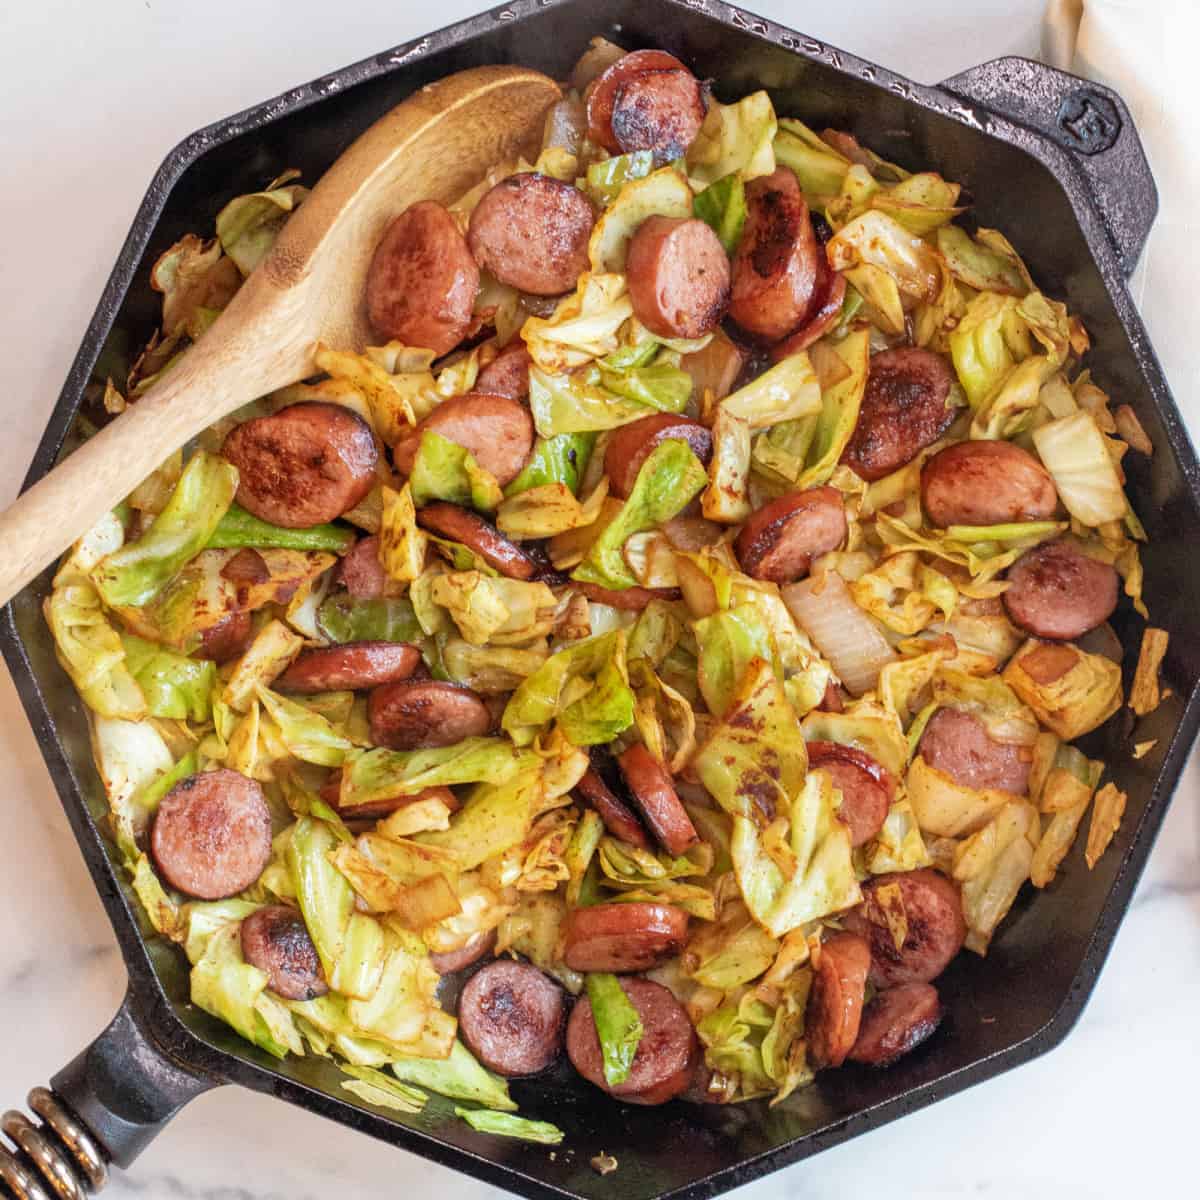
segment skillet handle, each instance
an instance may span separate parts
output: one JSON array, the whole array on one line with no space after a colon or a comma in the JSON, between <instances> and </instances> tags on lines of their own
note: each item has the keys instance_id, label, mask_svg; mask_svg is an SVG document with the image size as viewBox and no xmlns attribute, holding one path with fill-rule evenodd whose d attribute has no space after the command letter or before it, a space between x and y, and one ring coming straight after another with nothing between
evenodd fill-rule
<instances>
[{"instance_id":1,"label":"skillet handle","mask_svg":"<svg viewBox=\"0 0 1200 1200\"><path fill-rule=\"evenodd\" d=\"M0 1129L12 1140L16 1153L0 1142L0 1197L10 1194L18 1200L78 1200L106 1186L109 1164L127 1168L183 1105L219 1082L185 1069L165 1055L140 1023L128 995L114 1019L94 1042L51 1080L51 1088L34 1088L29 1094L28 1105L43 1121L37 1126L20 1111L10 1110L0 1117Z\"/></svg>"},{"instance_id":2,"label":"skillet handle","mask_svg":"<svg viewBox=\"0 0 1200 1200\"><path fill-rule=\"evenodd\" d=\"M996 59L951 77L939 85L943 90L1046 137L1068 152L1103 220L1126 276L1132 274L1158 211L1158 196L1152 173L1130 112L1121 97L1109 88L1030 59L1012 56Z\"/></svg>"}]
</instances>

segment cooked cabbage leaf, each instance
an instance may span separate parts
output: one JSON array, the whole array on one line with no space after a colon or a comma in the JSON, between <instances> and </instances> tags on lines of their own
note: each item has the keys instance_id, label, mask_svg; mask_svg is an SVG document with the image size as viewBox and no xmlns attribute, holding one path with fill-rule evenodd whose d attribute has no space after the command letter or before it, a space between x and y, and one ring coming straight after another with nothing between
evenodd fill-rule
<instances>
[{"instance_id":1,"label":"cooked cabbage leaf","mask_svg":"<svg viewBox=\"0 0 1200 1200\"><path fill-rule=\"evenodd\" d=\"M499 503L503 494L495 478L480 466L469 450L432 431L426 431L422 435L409 481L413 503L422 506L434 500L440 500L484 511L492 511ZM385 534L387 493L391 490L385 488Z\"/></svg>"},{"instance_id":2,"label":"cooked cabbage leaf","mask_svg":"<svg viewBox=\"0 0 1200 1200\"><path fill-rule=\"evenodd\" d=\"M692 183L705 186L732 175L746 181L775 171L775 155L773 144L778 129L774 109L767 91L757 91L730 105L710 102L703 124L687 150L686 161L688 173Z\"/></svg>"}]
</instances>

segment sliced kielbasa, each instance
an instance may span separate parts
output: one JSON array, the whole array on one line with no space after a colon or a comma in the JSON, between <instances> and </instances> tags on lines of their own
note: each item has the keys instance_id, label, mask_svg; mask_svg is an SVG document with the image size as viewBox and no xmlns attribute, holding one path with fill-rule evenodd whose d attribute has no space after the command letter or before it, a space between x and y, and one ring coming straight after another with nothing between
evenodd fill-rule
<instances>
[{"instance_id":1,"label":"sliced kielbasa","mask_svg":"<svg viewBox=\"0 0 1200 1200\"><path fill-rule=\"evenodd\" d=\"M944 1014L936 989L928 983L918 982L901 985L878 992L863 1011L858 1037L848 1057L852 1061L880 1067L887 1067L929 1038L937 1029Z\"/></svg>"},{"instance_id":2,"label":"sliced kielbasa","mask_svg":"<svg viewBox=\"0 0 1200 1200\"><path fill-rule=\"evenodd\" d=\"M746 187L747 219L733 260L730 316L749 334L768 341L778 341L802 324L810 311L821 280L820 252L805 200L793 171L782 167L769 176L753 179Z\"/></svg>"},{"instance_id":3,"label":"sliced kielbasa","mask_svg":"<svg viewBox=\"0 0 1200 1200\"><path fill-rule=\"evenodd\" d=\"M252 632L252 617L249 610L240 610L232 613L214 625L201 631L201 645L192 652L194 656L221 664L241 656L249 644Z\"/></svg>"},{"instance_id":4,"label":"sliced kielbasa","mask_svg":"<svg viewBox=\"0 0 1200 1200\"><path fill-rule=\"evenodd\" d=\"M766 504L747 519L733 544L741 568L752 577L781 584L796 581L807 575L815 558L839 547L848 535L842 495L833 487L824 486L786 494Z\"/></svg>"},{"instance_id":5,"label":"sliced kielbasa","mask_svg":"<svg viewBox=\"0 0 1200 1200\"><path fill-rule=\"evenodd\" d=\"M411 644L374 641L365 641L345 645L305 649L276 681L275 686L278 691L309 694L331 691L363 690L409 678L422 660L420 650Z\"/></svg>"},{"instance_id":6,"label":"sliced kielbasa","mask_svg":"<svg viewBox=\"0 0 1200 1200\"><path fill-rule=\"evenodd\" d=\"M811 346L837 324L841 316L846 294L846 281L844 275L827 267L823 267L825 282L818 286L817 294L812 303L812 311L808 314L803 326L772 347L770 352L771 362L778 362Z\"/></svg>"},{"instance_id":7,"label":"sliced kielbasa","mask_svg":"<svg viewBox=\"0 0 1200 1200\"><path fill-rule=\"evenodd\" d=\"M381 336L433 351L439 356L449 353L464 337L469 329L479 283L479 268L451 213L435 201L423 201L409 207L392 222L380 241L367 272L366 303L370 323Z\"/></svg>"},{"instance_id":8,"label":"sliced kielbasa","mask_svg":"<svg viewBox=\"0 0 1200 1200\"><path fill-rule=\"evenodd\" d=\"M492 524L474 512L461 506L445 502L436 502L417 510L417 524L442 538L464 545L501 574L510 578L527 581L537 577L543 565L503 534Z\"/></svg>"},{"instance_id":9,"label":"sliced kielbasa","mask_svg":"<svg viewBox=\"0 0 1200 1200\"><path fill-rule=\"evenodd\" d=\"M341 781L342 771L332 773L320 789L319 796L347 820L379 820L398 810L423 801L437 800L444 804L452 814L462 806L456 795L448 786L432 786L414 794L399 794L356 805L342 805L341 800Z\"/></svg>"},{"instance_id":10,"label":"sliced kielbasa","mask_svg":"<svg viewBox=\"0 0 1200 1200\"><path fill-rule=\"evenodd\" d=\"M615 93L610 124L613 137L622 153L650 150L656 167L683 157L704 123L706 108L703 89L694 75L685 68L642 71L630 77L618 87Z\"/></svg>"},{"instance_id":11,"label":"sliced kielbasa","mask_svg":"<svg viewBox=\"0 0 1200 1200\"><path fill-rule=\"evenodd\" d=\"M574 290L579 275L588 269L588 241L597 215L588 197L572 184L542 174L526 172L504 178L483 196L471 214L467 240L478 264L500 282L532 295L551 296Z\"/></svg>"},{"instance_id":12,"label":"sliced kielbasa","mask_svg":"<svg viewBox=\"0 0 1200 1200\"><path fill-rule=\"evenodd\" d=\"M716 234L705 222L694 218L673 218L659 215L646 218L636 231L629 245L626 270L630 297L636 317L652 332L660 337L692 339L707 335L717 327L729 303L730 263Z\"/></svg>"},{"instance_id":13,"label":"sliced kielbasa","mask_svg":"<svg viewBox=\"0 0 1200 1200\"><path fill-rule=\"evenodd\" d=\"M225 899L245 890L256 882L271 858L271 816L260 784L231 769L219 769L185 778L164 796L155 815L150 838L150 853L159 872L170 886L187 895L204 900Z\"/></svg>"},{"instance_id":14,"label":"sliced kielbasa","mask_svg":"<svg viewBox=\"0 0 1200 1200\"><path fill-rule=\"evenodd\" d=\"M393 446L393 459L397 470L406 475L411 474L423 432L433 432L468 450L482 468L492 474L503 488L519 474L531 452L534 438L533 420L528 409L518 401L510 398L479 393L469 393L445 401Z\"/></svg>"},{"instance_id":15,"label":"sliced kielbasa","mask_svg":"<svg viewBox=\"0 0 1200 1200\"><path fill-rule=\"evenodd\" d=\"M355 600L377 599L383 596L389 579L379 557L379 535L371 535L359 539L340 561L336 575L337 579Z\"/></svg>"},{"instance_id":16,"label":"sliced kielbasa","mask_svg":"<svg viewBox=\"0 0 1200 1200\"><path fill-rule=\"evenodd\" d=\"M1027 793L1032 760L1030 748L996 741L992 738L982 720L974 714L962 709L943 707L936 712L925 727L919 746L919 752L927 764L947 774L959 785L976 789L998 789L1020 795Z\"/></svg>"},{"instance_id":17,"label":"sliced kielbasa","mask_svg":"<svg viewBox=\"0 0 1200 1200\"><path fill-rule=\"evenodd\" d=\"M865 938L850 932L839 932L821 944L806 1008L805 1033L811 1062L817 1069L841 1066L858 1038L868 973L871 963L871 950Z\"/></svg>"},{"instance_id":18,"label":"sliced kielbasa","mask_svg":"<svg viewBox=\"0 0 1200 1200\"><path fill-rule=\"evenodd\" d=\"M1061 540L1041 544L1023 554L1007 572L1008 587L1001 598L1012 622L1036 637L1057 640L1075 640L1105 622L1117 607L1119 578L1114 567L1087 555L1070 541Z\"/></svg>"},{"instance_id":19,"label":"sliced kielbasa","mask_svg":"<svg viewBox=\"0 0 1200 1200\"><path fill-rule=\"evenodd\" d=\"M597 771L589 769L580 780L575 789L600 817L609 833L621 840L644 849L650 849L649 837L636 816L626 803L614 794Z\"/></svg>"},{"instance_id":20,"label":"sliced kielbasa","mask_svg":"<svg viewBox=\"0 0 1200 1200\"><path fill-rule=\"evenodd\" d=\"M368 703L368 715L372 741L378 746L399 750L410 750L454 745L468 737L485 735L491 727L491 715L486 705L475 692L459 684L432 680L407 680L386 684L372 691Z\"/></svg>"},{"instance_id":21,"label":"sliced kielbasa","mask_svg":"<svg viewBox=\"0 0 1200 1200\"><path fill-rule=\"evenodd\" d=\"M811 741L807 746L810 768L820 768L827 772L842 795L842 803L838 816L849 829L851 845L857 847L873 839L883 826L895 792L895 781L891 773L869 754L855 748L828 741Z\"/></svg>"},{"instance_id":22,"label":"sliced kielbasa","mask_svg":"<svg viewBox=\"0 0 1200 1200\"><path fill-rule=\"evenodd\" d=\"M674 857L681 856L700 839L674 787L670 771L641 744L637 742L618 757L620 769L634 802L654 838Z\"/></svg>"},{"instance_id":23,"label":"sliced kielbasa","mask_svg":"<svg viewBox=\"0 0 1200 1200\"><path fill-rule=\"evenodd\" d=\"M700 1055L699 1041L687 1013L667 988L649 980L629 977L620 979L620 985L637 1012L644 1031L626 1079L619 1085L609 1085L604 1075L603 1058L590 999L586 995L576 1003L568 1023L566 1040L568 1057L578 1073L603 1091L628 1103L655 1105L664 1103L683 1092L692 1081Z\"/></svg>"},{"instance_id":24,"label":"sliced kielbasa","mask_svg":"<svg viewBox=\"0 0 1200 1200\"><path fill-rule=\"evenodd\" d=\"M610 437L605 454L605 472L609 479L611 494L626 499L632 491L641 468L648 456L666 439L686 440L694 455L706 466L712 455L711 431L698 421L688 417L665 413L657 413L634 421L615 430Z\"/></svg>"},{"instance_id":25,"label":"sliced kielbasa","mask_svg":"<svg viewBox=\"0 0 1200 1200\"><path fill-rule=\"evenodd\" d=\"M326 994L329 989L323 975L317 952L301 914L295 908L277 904L259 909L242 920L240 931L242 953L246 962L268 974L267 987L282 998L289 1000L308 1001Z\"/></svg>"},{"instance_id":26,"label":"sliced kielbasa","mask_svg":"<svg viewBox=\"0 0 1200 1200\"><path fill-rule=\"evenodd\" d=\"M959 887L931 867L876 876L862 884L863 903L842 916L844 927L868 939L871 955L870 981L881 988L913 982L929 983L941 973L962 947L966 933ZM899 887L907 933L898 950L884 907L878 897L880 888Z\"/></svg>"},{"instance_id":27,"label":"sliced kielbasa","mask_svg":"<svg viewBox=\"0 0 1200 1200\"><path fill-rule=\"evenodd\" d=\"M603 971L621 974L645 971L660 965L676 955L682 950L687 938L688 914L675 906L651 902L621 902L615 901L571 910L566 923L564 960L571 969L582 972Z\"/></svg>"},{"instance_id":28,"label":"sliced kielbasa","mask_svg":"<svg viewBox=\"0 0 1200 1200\"><path fill-rule=\"evenodd\" d=\"M330 403L304 402L289 406L272 415L246 421L232 430L224 441L221 454L238 469L240 477L236 501L255 516L286 528L306 528L336 519L366 496L373 484L379 455L368 423L348 408Z\"/></svg>"},{"instance_id":29,"label":"sliced kielbasa","mask_svg":"<svg viewBox=\"0 0 1200 1200\"><path fill-rule=\"evenodd\" d=\"M459 1028L468 1047L487 1068L507 1077L533 1074L551 1065L561 1052L564 1036L565 1007L562 989L540 970L530 964L504 959L488 964L472 976L461 992L458 1009Z\"/></svg>"},{"instance_id":30,"label":"sliced kielbasa","mask_svg":"<svg viewBox=\"0 0 1200 1200\"><path fill-rule=\"evenodd\" d=\"M1045 520L1054 516L1058 502L1056 490L1049 474L1037 459L1013 443L994 440L972 440L951 445L939 451L923 465L921 473L921 503L931 523L943 528L953 525L986 525Z\"/></svg>"},{"instance_id":31,"label":"sliced kielbasa","mask_svg":"<svg viewBox=\"0 0 1200 1200\"><path fill-rule=\"evenodd\" d=\"M489 931L473 933L461 948L451 951L430 954L430 963L440 975L451 974L462 970L492 953L498 938L495 929Z\"/></svg>"},{"instance_id":32,"label":"sliced kielbasa","mask_svg":"<svg viewBox=\"0 0 1200 1200\"><path fill-rule=\"evenodd\" d=\"M621 147L614 134L612 122L614 108L619 90L645 71L687 70L682 61L667 53L657 50L641 50L625 54L589 83L585 93L588 135L592 141L612 154L621 154Z\"/></svg>"},{"instance_id":33,"label":"sliced kielbasa","mask_svg":"<svg viewBox=\"0 0 1200 1200\"><path fill-rule=\"evenodd\" d=\"M949 365L940 355L915 347L901 347L876 353L870 360L868 378L855 430L840 460L864 480L875 481L906 465L923 449L938 440L954 421L956 410L945 405L955 378Z\"/></svg>"},{"instance_id":34,"label":"sliced kielbasa","mask_svg":"<svg viewBox=\"0 0 1200 1200\"><path fill-rule=\"evenodd\" d=\"M516 400L523 400L529 393L529 368L531 360L525 342L516 339L498 353L495 359L480 371L475 383L475 392L503 396Z\"/></svg>"},{"instance_id":35,"label":"sliced kielbasa","mask_svg":"<svg viewBox=\"0 0 1200 1200\"><path fill-rule=\"evenodd\" d=\"M635 586L627 589L608 589L598 585L586 583L576 585L589 601L609 606L624 611L643 611L653 600L678 601L682 595L680 588L644 588Z\"/></svg>"}]
</instances>

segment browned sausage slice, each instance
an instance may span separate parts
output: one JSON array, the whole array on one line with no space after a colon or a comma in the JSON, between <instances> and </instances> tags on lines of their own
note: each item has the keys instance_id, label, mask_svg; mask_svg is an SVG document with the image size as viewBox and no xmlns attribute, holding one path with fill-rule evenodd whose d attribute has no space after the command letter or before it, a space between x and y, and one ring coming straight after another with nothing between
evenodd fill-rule
<instances>
[{"instance_id":1,"label":"browned sausage slice","mask_svg":"<svg viewBox=\"0 0 1200 1200\"><path fill-rule=\"evenodd\" d=\"M941 973L962 947L967 933L958 886L931 868L922 869L876 876L862 884L864 899L861 906L842 916L844 926L866 938L870 945L871 958L870 979L875 986L883 988L905 983L930 982ZM899 886L907 928L906 937L898 951L884 908L878 897L879 890L891 885Z\"/></svg>"},{"instance_id":2,"label":"browned sausage slice","mask_svg":"<svg viewBox=\"0 0 1200 1200\"><path fill-rule=\"evenodd\" d=\"M423 432L433 432L468 450L483 469L491 473L502 487L514 479L525 465L533 446L534 428L530 411L517 401L506 397L470 393L444 401L393 447L393 459L397 470L406 475L411 474Z\"/></svg>"},{"instance_id":3,"label":"browned sausage slice","mask_svg":"<svg viewBox=\"0 0 1200 1200\"><path fill-rule=\"evenodd\" d=\"M224 663L240 656L248 646L252 631L252 618L249 610L240 610L232 613L214 625L201 632L201 644L193 653L195 657L220 663Z\"/></svg>"},{"instance_id":4,"label":"browned sausage slice","mask_svg":"<svg viewBox=\"0 0 1200 1200\"><path fill-rule=\"evenodd\" d=\"M618 91L626 84L645 71L686 70L684 64L674 56L658 50L639 50L622 56L592 81L585 93L589 138L612 154L620 154L621 148L614 135L612 124L614 106Z\"/></svg>"},{"instance_id":5,"label":"browned sausage slice","mask_svg":"<svg viewBox=\"0 0 1200 1200\"><path fill-rule=\"evenodd\" d=\"M342 805L340 796L342 771L338 770L331 774L320 790L319 796L347 820L379 820L398 810L422 801L437 800L444 804L452 814L462 806L456 795L449 787L435 786L427 788L413 795L398 795L375 800L357 805Z\"/></svg>"},{"instance_id":6,"label":"browned sausage slice","mask_svg":"<svg viewBox=\"0 0 1200 1200\"><path fill-rule=\"evenodd\" d=\"M366 301L370 324L385 338L434 351L439 357L451 351L467 334L479 285L479 268L451 213L435 201L423 201L408 208L390 224L375 252L367 272Z\"/></svg>"},{"instance_id":7,"label":"browned sausage slice","mask_svg":"<svg viewBox=\"0 0 1200 1200\"><path fill-rule=\"evenodd\" d=\"M397 750L410 750L454 745L468 737L485 735L491 727L491 716L487 707L476 693L458 684L432 680L407 680L386 684L372 691L368 703L368 715L372 740L376 745Z\"/></svg>"},{"instance_id":8,"label":"browned sausage slice","mask_svg":"<svg viewBox=\"0 0 1200 1200\"><path fill-rule=\"evenodd\" d=\"M716 234L705 222L694 218L673 218L659 215L647 218L638 228L629 245L626 270L630 297L636 317L653 333L664 338L700 338L717 327L729 302L730 263Z\"/></svg>"},{"instance_id":9,"label":"browned sausage slice","mask_svg":"<svg viewBox=\"0 0 1200 1200\"><path fill-rule=\"evenodd\" d=\"M418 648L410 644L375 641L364 641L346 645L306 649L275 682L276 690L304 694L312 694L329 691L362 690L409 678L421 661L421 654Z\"/></svg>"},{"instance_id":10,"label":"browned sausage slice","mask_svg":"<svg viewBox=\"0 0 1200 1200\"><path fill-rule=\"evenodd\" d=\"M1015 624L1037 637L1058 640L1074 640L1105 622L1115 610L1118 598L1118 574L1113 566L1086 555L1071 542L1060 540L1039 545L1023 554L1007 572L1008 588L1001 596L1009 617Z\"/></svg>"},{"instance_id":11,"label":"browned sausage slice","mask_svg":"<svg viewBox=\"0 0 1200 1200\"><path fill-rule=\"evenodd\" d=\"M187 895L204 900L225 899L255 884L271 857L271 816L260 784L230 769L219 769L186 778L169 791L159 805L151 831L150 852L159 872L170 886Z\"/></svg>"},{"instance_id":12,"label":"browned sausage slice","mask_svg":"<svg viewBox=\"0 0 1200 1200\"><path fill-rule=\"evenodd\" d=\"M387 576L379 557L379 535L371 535L359 539L341 560L338 567L337 578L355 600L377 599L383 596L387 583Z\"/></svg>"},{"instance_id":13,"label":"browned sausage slice","mask_svg":"<svg viewBox=\"0 0 1200 1200\"><path fill-rule=\"evenodd\" d=\"M707 466L712 454L711 432L697 420L668 413L659 413L642 418L620 427L612 433L605 454L605 472L609 479L611 494L624 499L632 492L639 472L646 459L665 439L685 440L697 458Z\"/></svg>"},{"instance_id":14,"label":"browned sausage slice","mask_svg":"<svg viewBox=\"0 0 1200 1200\"><path fill-rule=\"evenodd\" d=\"M603 1060L590 999L584 995L576 1004L567 1026L567 1051L569 1059L579 1074L602 1090L628 1103L655 1105L664 1103L683 1092L692 1081L700 1055L699 1043L693 1026L686 1012L668 989L657 983L640 978L621 978L620 985L638 1013L644 1031L625 1082L611 1087L604 1077Z\"/></svg>"},{"instance_id":15,"label":"browned sausage slice","mask_svg":"<svg viewBox=\"0 0 1200 1200\"><path fill-rule=\"evenodd\" d=\"M1026 451L1010 442L990 440L973 440L948 446L930 458L921 470L921 499L924 510L932 524L943 528L952 525L988 525L1049 519L1056 513L1058 498L1052 479L1040 462Z\"/></svg>"},{"instance_id":16,"label":"browned sausage slice","mask_svg":"<svg viewBox=\"0 0 1200 1200\"><path fill-rule=\"evenodd\" d=\"M615 590L588 583L582 583L577 585L589 601L610 606L623 611L642 611L654 600L676 601L682 598L681 590L677 588L658 588L652 589L637 587Z\"/></svg>"},{"instance_id":17,"label":"browned sausage slice","mask_svg":"<svg viewBox=\"0 0 1200 1200\"><path fill-rule=\"evenodd\" d=\"M295 909L282 905L260 908L244 919L240 930L242 953L246 962L264 971L268 977L267 987L284 999L300 1001L312 1000L327 993L329 989L323 975L318 955L301 914Z\"/></svg>"},{"instance_id":18,"label":"browned sausage slice","mask_svg":"<svg viewBox=\"0 0 1200 1200\"><path fill-rule=\"evenodd\" d=\"M458 505L444 502L436 502L417 510L417 522L423 528L441 537L464 545L500 573L510 578L528 581L539 574L542 565L519 546L511 541L492 524L474 512Z\"/></svg>"},{"instance_id":19,"label":"browned sausage slice","mask_svg":"<svg viewBox=\"0 0 1200 1200\"><path fill-rule=\"evenodd\" d=\"M810 768L825 769L842 795L842 804L838 816L849 828L851 845L857 847L873 839L883 826L894 795L895 783L893 776L869 754L855 748L827 741L812 741L807 744Z\"/></svg>"},{"instance_id":20,"label":"browned sausage slice","mask_svg":"<svg viewBox=\"0 0 1200 1200\"><path fill-rule=\"evenodd\" d=\"M231 431L222 446L222 455L240 470L236 501L260 519L288 528L306 528L336 519L364 498L374 483L378 454L369 425L347 407L328 403L304 402L284 408L277 413L245 422Z\"/></svg>"},{"instance_id":21,"label":"browned sausage slice","mask_svg":"<svg viewBox=\"0 0 1200 1200\"><path fill-rule=\"evenodd\" d=\"M808 348L833 328L840 318L845 300L846 284L845 276L824 266L825 284L820 286L811 311L802 327L772 347L770 352L771 362L778 362L785 358Z\"/></svg>"},{"instance_id":22,"label":"browned sausage slice","mask_svg":"<svg viewBox=\"0 0 1200 1200\"><path fill-rule=\"evenodd\" d=\"M698 80L686 68L641 71L623 82L615 93L610 126L614 138L623 154L649 150L657 167L683 156L702 127L706 111L703 90Z\"/></svg>"},{"instance_id":23,"label":"browned sausage slice","mask_svg":"<svg viewBox=\"0 0 1200 1200\"><path fill-rule=\"evenodd\" d=\"M533 965L503 958L487 965L472 976L463 989L458 1006L459 1026L466 1044L486 1067L506 1077L533 1074L551 1065L560 1053L563 1045L565 1009L562 989Z\"/></svg>"},{"instance_id":24,"label":"browned sausage slice","mask_svg":"<svg viewBox=\"0 0 1200 1200\"><path fill-rule=\"evenodd\" d=\"M950 366L940 355L915 347L902 347L877 353L870 359L868 379L856 427L841 460L863 479L873 482L906 465L923 449L937 441L953 422L957 411L945 405L954 379Z\"/></svg>"},{"instance_id":25,"label":"browned sausage slice","mask_svg":"<svg viewBox=\"0 0 1200 1200\"><path fill-rule=\"evenodd\" d=\"M878 992L863 1012L858 1037L848 1057L853 1061L886 1068L930 1037L937 1029L942 1019L943 1011L936 989L928 983L909 983Z\"/></svg>"},{"instance_id":26,"label":"browned sausage slice","mask_svg":"<svg viewBox=\"0 0 1200 1200\"><path fill-rule=\"evenodd\" d=\"M574 289L579 275L588 269L588 240L597 215L588 197L572 184L537 173L520 173L499 181L479 202L471 214L467 241L480 267L490 272L498 281L533 295L554 296Z\"/></svg>"},{"instance_id":27,"label":"browned sausage slice","mask_svg":"<svg viewBox=\"0 0 1200 1200\"><path fill-rule=\"evenodd\" d=\"M502 396L522 401L529 393L529 377L530 355L524 342L517 338L507 346L486 366L480 371L475 383L475 392Z\"/></svg>"},{"instance_id":28,"label":"browned sausage slice","mask_svg":"<svg viewBox=\"0 0 1200 1200\"><path fill-rule=\"evenodd\" d=\"M938 710L929 721L922 735L918 751L929 765L945 773L962 786L978 789L999 789L1023 796L1027 791L1032 758L1029 748L996 741L990 736L984 723L975 715L965 710L947 707Z\"/></svg>"},{"instance_id":29,"label":"browned sausage slice","mask_svg":"<svg viewBox=\"0 0 1200 1200\"><path fill-rule=\"evenodd\" d=\"M795 581L807 575L814 559L840 546L846 538L847 526L841 494L834 487L824 486L786 494L768 503L752 514L744 524L734 544L736 555L743 570L752 577L781 584Z\"/></svg>"},{"instance_id":30,"label":"browned sausage slice","mask_svg":"<svg viewBox=\"0 0 1200 1200\"><path fill-rule=\"evenodd\" d=\"M635 814L624 802L612 792L599 774L590 768L580 780L575 789L599 815L609 833L621 840L644 849L650 849L650 840Z\"/></svg>"},{"instance_id":31,"label":"browned sausage slice","mask_svg":"<svg viewBox=\"0 0 1200 1200\"><path fill-rule=\"evenodd\" d=\"M571 910L566 923L564 960L571 969L584 972L603 971L621 974L650 970L678 954L686 942L689 914L675 906L650 902L619 902L615 901Z\"/></svg>"},{"instance_id":32,"label":"browned sausage slice","mask_svg":"<svg viewBox=\"0 0 1200 1200\"><path fill-rule=\"evenodd\" d=\"M632 746L619 756L618 763L635 804L656 840L673 856L679 857L700 840L693 824L677 794L669 771L641 743Z\"/></svg>"},{"instance_id":33,"label":"browned sausage slice","mask_svg":"<svg viewBox=\"0 0 1200 1200\"><path fill-rule=\"evenodd\" d=\"M841 1066L858 1038L867 977L871 962L871 950L866 940L854 933L841 931L822 943L807 1004L805 1028L810 1060L817 1069Z\"/></svg>"},{"instance_id":34,"label":"browned sausage slice","mask_svg":"<svg viewBox=\"0 0 1200 1200\"><path fill-rule=\"evenodd\" d=\"M440 975L451 974L462 970L492 953L496 943L497 935L495 930L473 934L459 950L430 954L430 963Z\"/></svg>"},{"instance_id":35,"label":"browned sausage slice","mask_svg":"<svg viewBox=\"0 0 1200 1200\"><path fill-rule=\"evenodd\" d=\"M808 208L794 173L782 167L770 175L752 180L746 187L747 219L733 260L730 316L749 334L768 341L777 341L805 322L820 284L820 255Z\"/></svg>"}]
</instances>

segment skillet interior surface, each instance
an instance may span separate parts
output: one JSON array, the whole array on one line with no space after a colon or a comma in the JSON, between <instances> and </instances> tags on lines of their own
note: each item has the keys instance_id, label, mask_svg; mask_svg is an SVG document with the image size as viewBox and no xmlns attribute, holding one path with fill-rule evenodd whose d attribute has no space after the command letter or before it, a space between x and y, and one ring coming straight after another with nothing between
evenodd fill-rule
<instances>
[{"instance_id":1,"label":"skillet interior surface","mask_svg":"<svg viewBox=\"0 0 1200 1200\"><path fill-rule=\"evenodd\" d=\"M15 599L3 619L4 650L50 769L114 924L131 973L134 1002L160 1045L201 1072L276 1094L524 1194L640 1197L714 1194L968 1086L1051 1047L1071 1028L1093 986L1190 746L1198 718L1200 575L1189 568L1188 552L1200 536L1195 460L1121 278L1121 263L1096 211L1054 175L1069 162L1062 151L944 92L921 87L729 7L662 0L526 0L358 64L192 136L168 158L146 197L32 467L30 482L53 465L105 340L114 334L138 346L156 325L158 305L147 275L157 256L185 232L210 228L220 206L294 165L312 182L359 131L417 87L452 71L489 62L520 62L562 77L593 35L606 34L629 48L654 45L678 54L726 100L766 86L779 113L849 130L882 155L912 169L930 168L966 185L979 224L1002 229L1023 254L1040 286L1082 316L1095 346L1087 361L1101 386L1135 410L1158 450L1153 460L1128 455L1129 492L1149 534L1145 588L1155 623L1172 632L1163 680L1173 694L1137 729L1137 741L1159 739L1147 757L1134 761L1127 711L1110 721L1085 747L1111 764L1109 777L1130 794L1127 815L1113 847L1092 873L1084 867L1081 838L1050 890L1023 892L985 960L963 954L943 979L949 1020L934 1041L885 1073L847 1066L770 1110L763 1101L727 1109L676 1104L650 1111L612 1104L565 1068L512 1088L524 1114L556 1122L568 1136L557 1152L476 1134L452 1116L452 1103L434 1097L423 1114L403 1117L346 1103L335 1068L316 1057L277 1063L189 1004L184 957L149 933L100 829L107 805L92 763L82 705L58 665L40 612L49 572ZM1117 629L1125 645L1128 685L1142 625L1124 610ZM604 1179L589 1168L589 1158L603 1150L618 1155L620 1171Z\"/></svg>"}]
</instances>

